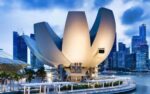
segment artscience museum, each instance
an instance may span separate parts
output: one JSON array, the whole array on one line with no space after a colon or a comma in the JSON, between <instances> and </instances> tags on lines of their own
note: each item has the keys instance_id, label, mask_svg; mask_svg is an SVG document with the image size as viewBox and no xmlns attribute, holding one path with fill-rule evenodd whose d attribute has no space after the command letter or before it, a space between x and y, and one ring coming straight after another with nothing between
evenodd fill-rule
<instances>
[{"instance_id":1,"label":"artscience museum","mask_svg":"<svg viewBox=\"0 0 150 94\"><path fill-rule=\"evenodd\" d=\"M87 78L91 79L96 76L97 70L97 66L105 60L109 54L111 50L114 43L116 30L115 21L113 13L111 10L104 8L100 8L94 23L91 29L88 26L88 25L86 17L85 12L81 11L72 11L68 12L64 30L63 38L60 38L53 30L49 25L47 22L42 22L34 24L34 26L35 40L33 40L28 36L24 35L24 39L31 51L39 60L47 65L58 68L58 66L62 66L64 70L65 70L67 74L67 78L64 80L73 81L80 81L83 79L87 79Z\"/></svg>"}]
</instances>

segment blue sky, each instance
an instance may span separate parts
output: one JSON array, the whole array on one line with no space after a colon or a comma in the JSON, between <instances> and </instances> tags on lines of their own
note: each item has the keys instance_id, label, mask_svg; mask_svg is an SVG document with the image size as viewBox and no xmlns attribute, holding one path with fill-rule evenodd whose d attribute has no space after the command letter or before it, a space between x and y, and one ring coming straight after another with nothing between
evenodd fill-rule
<instances>
[{"instance_id":1,"label":"blue sky","mask_svg":"<svg viewBox=\"0 0 150 94\"><path fill-rule=\"evenodd\" d=\"M66 18L68 11L85 11L87 17L89 28L92 26L99 8L101 7L105 7L110 9L113 10L115 16L116 24L117 40L126 43L130 48L131 42L131 36L136 35L138 34L139 26L143 23L145 23L147 27L147 38L149 45L150 43L150 9L149 11L150 5L150 0L0 0L0 48L1 48L8 53L12 55L12 43L12 32L15 31L19 32L21 35L23 32L27 35L34 32L33 31L33 24L39 22L43 21L47 21L57 34L61 37L62 37L64 29Z\"/></svg>"}]
</instances>

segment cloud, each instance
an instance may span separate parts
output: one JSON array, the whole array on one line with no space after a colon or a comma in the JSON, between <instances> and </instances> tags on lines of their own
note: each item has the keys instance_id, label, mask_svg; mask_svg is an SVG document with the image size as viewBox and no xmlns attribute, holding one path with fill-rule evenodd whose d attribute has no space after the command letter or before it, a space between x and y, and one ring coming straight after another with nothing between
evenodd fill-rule
<instances>
[{"instance_id":1,"label":"cloud","mask_svg":"<svg viewBox=\"0 0 150 94\"><path fill-rule=\"evenodd\" d=\"M23 7L23 8L28 9L42 9L53 8L57 7L64 8L72 8L81 7L83 4L83 0L22 0L21 3Z\"/></svg>"},{"instance_id":2,"label":"cloud","mask_svg":"<svg viewBox=\"0 0 150 94\"><path fill-rule=\"evenodd\" d=\"M10 1L6 0L0 0L0 12L2 12L7 11L11 9L13 4L13 0L8 0Z\"/></svg>"},{"instance_id":3,"label":"cloud","mask_svg":"<svg viewBox=\"0 0 150 94\"><path fill-rule=\"evenodd\" d=\"M129 37L131 37L139 34L138 33L140 32L138 31L138 27L135 27L135 28L130 28L130 29L128 29L124 32L125 35ZM135 28L136 28L136 29Z\"/></svg>"},{"instance_id":4,"label":"cloud","mask_svg":"<svg viewBox=\"0 0 150 94\"><path fill-rule=\"evenodd\" d=\"M127 3L131 1L132 0L123 0L123 3Z\"/></svg>"},{"instance_id":5,"label":"cloud","mask_svg":"<svg viewBox=\"0 0 150 94\"><path fill-rule=\"evenodd\" d=\"M124 3L135 2L145 3L149 3L150 1L150 0L123 0Z\"/></svg>"},{"instance_id":6,"label":"cloud","mask_svg":"<svg viewBox=\"0 0 150 94\"><path fill-rule=\"evenodd\" d=\"M150 0L142 0L142 2L146 3L150 2Z\"/></svg>"},{"instance_id":7,"label":"cloud","mask_svg":"<svg viewBox=\"0 0 150 94\"><path fill-rule=\"evenodd\" d=\"M147 17L144 16L144 11L141 7L135 6L137 7L132 7L124 12L121 19L122 23L126 25L130 25L143 20Z\"/></svg>"},{"instance_id":8,"label":"cloud","mask_svg":"<svg viewBox=\"0 0 150 94\"><path fill-rule=\"evenodd\" d=\"M38 10L47 9L52 8L50 9L55 8L61 8L66 9L79 8L83 6L84 2L84 0L0 0L0 10L10 10L17 7L18 9L18 6L21 8L28 10L32 10L36 9Z\"/></svg>"},{"instance_id":9,"label":"cloud","mask_svg":"<svg viewBox=\"0 0 150 94\"><path fill-rule=\"evenodd\" d=\"M97 8L105 6L111 3L113 0L95 0L94 3L94 7Z\"/></svg>"}]
</instances>

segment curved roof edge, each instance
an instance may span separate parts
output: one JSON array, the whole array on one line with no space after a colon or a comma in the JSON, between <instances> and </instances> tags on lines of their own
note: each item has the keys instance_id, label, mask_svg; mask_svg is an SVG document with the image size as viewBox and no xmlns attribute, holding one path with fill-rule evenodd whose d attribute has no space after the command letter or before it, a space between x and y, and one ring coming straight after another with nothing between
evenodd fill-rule
<instances>
[{"instance_id":1,"label":"curved roof edge","mask_svg":"<svg viewBox=\"0 0 150 94\"><path fill-rule=\"evenodd\" d=\"M102 15L106 12L112 12L112 14L113 14L112 10L102 7L103 8L99 8L96 18L92 27L90 31L90 35L91 45L92 45L94 41L98 31L99 26L101 23L101 19Z\"/></svg>"},{"instance_id":2,"label":"curved roof edge","mask_svg":"<svg viewBox=\"0 0 150 94\"><path fill-rule=\"evenodd\" d=\"M23 35L23 37L26 43L30 49L31 51L40 61L45 63L51 66L55 66L53 64L49 63L47 63L51 61L42 56L38 50L38 49L34 40L29 37L25 35Z\"/></svg>"},{"instance_id":3,"label":"curved roof edge","mask_svg":"<svg viewBox=\"0 0 150 94\"><path fill-rule=\"evenodd\" d=\"M45 30L46 28L50 36L53 40L59 50L62 50L62 40L54 31L47 22L38 22L40 23L35 23L34 26L34 33L37 34L35 33L39 31L35 29L39 29L37 28L42 26L45 27ZM36 36L36 35L35 34L35 36Z\"/></svg>"}]
</instances>

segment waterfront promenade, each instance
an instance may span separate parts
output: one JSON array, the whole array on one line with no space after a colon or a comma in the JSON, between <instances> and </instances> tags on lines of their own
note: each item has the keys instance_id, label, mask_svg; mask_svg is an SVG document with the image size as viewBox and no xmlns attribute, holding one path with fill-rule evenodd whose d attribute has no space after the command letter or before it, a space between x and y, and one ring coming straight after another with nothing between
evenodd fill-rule
<instances>
[{"instance_id":1,"label":"waterfront promenade","mask_svg":"<svg viewBox=\"0 0 150 94\"><path fill-rule=\"evenodd\" d=\"M94 87L85 89L76 89L74 90L73 86L76 84L81 84L83 83L69 82L60 82L44 83L36 83L22 84L22 85L24 89L24 94L30 94L31 91L35 90L39 91L39 94L43 93L44 94L56 93L59 94L68 94L66 93L70 94L74 93L78 94L85 93L99 93L97 92L102 93L118 93L130 91L135 89L136 88L136 84L135 83L132 79L125 77L115 77L113 78L106 79L96 80L87 80L86 84L87 83L89 84L102 83L103 85L103 86L99 88ZM116 81L122 81L123 83L116 86L113 85L108 87L104 87L104 84L107 83L112 82L112 83ZM71 90L69 90L61 91L61 87L67 85L65 86L70 85L71 85ZM33 88L35 89L32 89ZM53 91L50 91L51 90Z\"/></svg>"}]
</instances>

